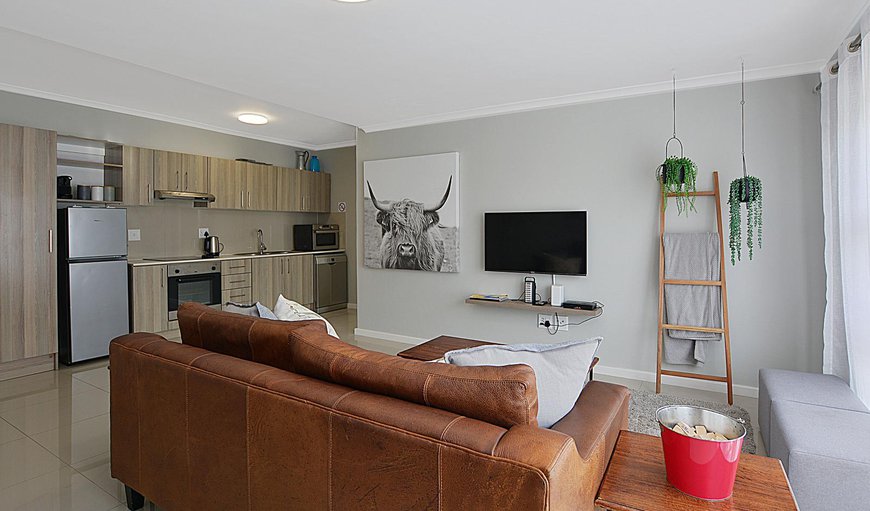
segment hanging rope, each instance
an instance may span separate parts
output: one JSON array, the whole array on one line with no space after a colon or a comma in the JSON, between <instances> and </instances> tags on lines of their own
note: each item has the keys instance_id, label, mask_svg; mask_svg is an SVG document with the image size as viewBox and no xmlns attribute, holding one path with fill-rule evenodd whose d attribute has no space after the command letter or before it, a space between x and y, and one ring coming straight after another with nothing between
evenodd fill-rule
<instances>
[{"instance_id":1,"label":"hanging rope","mask_svg":"<svg viewBox=\"0 0 870 511\"><path fill-rule=\"evenodd\" d=\"M743 172L744 179L748 176L745 155L745 67L743 59L741 57L741 100L740 104L741 108L741 149Z\"/></svg>"}]
</instances>

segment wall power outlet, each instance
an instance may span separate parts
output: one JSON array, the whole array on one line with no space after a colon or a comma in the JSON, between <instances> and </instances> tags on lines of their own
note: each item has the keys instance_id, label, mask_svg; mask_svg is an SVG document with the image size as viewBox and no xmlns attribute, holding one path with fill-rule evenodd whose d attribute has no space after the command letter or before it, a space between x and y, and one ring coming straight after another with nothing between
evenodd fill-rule
<instances>
[{"instance_id":1,"label":"wall power outlet","mask_svg":"<svg viewBox=\"0 0 870 511\"><path fill-rule=\"evenodd\" d=\"M556 319L555 315L547 314L538 314L537 319L537 323L539 328L549 328L555 328L556 324ZM559 315L558 318L559 327L559 331L567 331L569 327L568 326L568 317L565 315Z\"/></svg>"},{"instance_id":2,"label":"wall power outlet","mask_svg":"<svg viewBox=\"0 0 870 511\"><path fill-rule=\"evenodd\" d=\"M206 227L202 227L198 229L198 236L200 239L204 239L208 233L209 233L210 229Z\"/></svg>"}]
</instances>

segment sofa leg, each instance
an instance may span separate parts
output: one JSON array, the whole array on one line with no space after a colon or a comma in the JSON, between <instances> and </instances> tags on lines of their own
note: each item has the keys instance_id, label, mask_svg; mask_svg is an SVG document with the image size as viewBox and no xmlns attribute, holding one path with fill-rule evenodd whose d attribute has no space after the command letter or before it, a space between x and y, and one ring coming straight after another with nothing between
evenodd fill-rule
<instances>
[{"instance_id":1,"label":"sofa leg","mask_svg":"<svg viewBox=\"0 0 870 511\"><path fill-rule=\"evenodd\" d=\"M144 496L133 489L129 486L125 485L125 490L126 502L127 508L131 511L135 511L144 508Z\"/></svg>"}]
</instances>

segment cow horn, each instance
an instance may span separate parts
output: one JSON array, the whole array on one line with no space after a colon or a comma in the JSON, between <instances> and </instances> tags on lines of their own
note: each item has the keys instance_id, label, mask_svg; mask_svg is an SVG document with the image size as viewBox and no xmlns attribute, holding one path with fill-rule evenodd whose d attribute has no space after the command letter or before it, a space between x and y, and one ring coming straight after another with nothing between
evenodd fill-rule
<instances>
[{"instance_id":1,"label":"cow horn","mask_svg":"<svg viewBox=\"0 0 870 511\"><path fill-rule=\"evenodd\" d=\"M444 195L441 200L437 205L433 206L424 206L424 213L432 213L438 211L445 204L448 199L452 183L452 176L451 174L448 184L447 188Z\"/></svg>"},{"instance_id":2,"label":"cow horn","mask_svg":"<svg viewBox=\"0 0 870 511\"><path fill-rule=\"evenodd\" d=\"M371 186L369 182L367 180L366 182L370 193L370 197L374 206L380 211L385 212L389 211L388 210L387 208L380 204L376 198Z\"/></svg>"}]
</instances>

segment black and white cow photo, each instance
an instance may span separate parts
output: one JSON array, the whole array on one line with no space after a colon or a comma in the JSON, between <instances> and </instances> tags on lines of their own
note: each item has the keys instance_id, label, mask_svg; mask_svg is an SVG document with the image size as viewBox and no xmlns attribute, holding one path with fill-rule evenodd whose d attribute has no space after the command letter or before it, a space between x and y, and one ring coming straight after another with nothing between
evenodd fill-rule
<instances>
[{"instance_id":1,"label":"black and white cow photo","mask_svg":"<svg viewBox=\"0 0 870 511\"><path fill-rule=\"evenodd\" d=\"M440 154L364 162L364 259L366 267L375 268L417 270L440 272L459 272L459 153Z\"/></svg>"}]
</instances>

